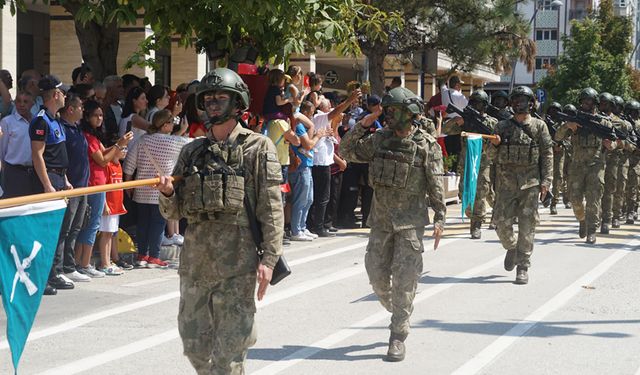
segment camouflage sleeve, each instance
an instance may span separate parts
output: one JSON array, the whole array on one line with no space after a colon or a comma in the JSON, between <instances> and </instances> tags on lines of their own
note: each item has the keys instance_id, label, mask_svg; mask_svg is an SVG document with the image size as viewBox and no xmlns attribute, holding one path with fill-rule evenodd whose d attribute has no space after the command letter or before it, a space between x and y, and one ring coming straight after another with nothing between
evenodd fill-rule
<instances>
[{"instance_id":1,"label":"camouflage sleeve","mask_svg":"<svg viewBox=\"0 0 640 375\"><path fill-rule=\"evenodd\" d=\"M539 138L538 142L539 146L540 158L539 162L540 168L541 184L550 189L553 177L553 143L546 124L542 123L540 127Z\"/></svg>"},{"instance_id":2,"label":"camouflage sleeve","mask_svg":"<svg viewBox=\"0 0 640 375\"><path fill-rule=\"evenodd\" d=\"M438 143L434 141L430 142L428 151L430 155L429 162L430 163L425 166L428 180L427 191L431 208L434 210L434 225L443 228L445 223L446 211L445 198L443 182L443 160L441 148Z\"/></svg>"},{"instance_id":3,"label":"camouflage sleeve","mask_svg":"<svg viewBox=\"0 0 640 375\"><path fill-rule=\"evenodd\" d=\"M159 195L159 205L160 211L163 217L168 220L180 220L183 216L180 209L178 197L184 185L184 179L180 179L179 181L174 181L174 193L172 196L168 197L161 193ZM182 176L186 165L187 165L187 158L189 157L185 151L186 148L183 148L178 158L172 174L174 176Z\"/></svg>"},{"instance_id":4,"label":"camouflage sleeve","mask_svg":"<svg viewBox=\"0 0 640 375\"><path fill-rule=\"evenodd\" d=\"M261 263L271 268L275 266L279 257L283 253L282 242L284 227L284 214L282 205L280 185L282 178L282 173L281 166L278 160L276 149L272 142L265 138L261 145L260 149L257 156L254 174L255 178L256 202L256 206L255 213L263 234L263 241L260 247L264 250L264 254Z\"/></svg>"},{"instance_id":5,"label":"camouflage sleeve","mask_svg":"<svg viewBox=\"0 0 640 375\"><path fill-rule=\"evenodd\" d=\"M368 130L364 128L358 122L352 129L345 134L340 143L340 153L343 158L350 162L367 163L373 159L375 148L374 150L373 141L374 136L363 137Z\"/></svg>"},{"instance_id":6,"label":"camouflage sleeve","mask_svg":"<svg viewBox=\"0 0 640 375\"><path fill-rule=\"evenodd\" d=\"M558 128L556 132L555 136L553 140L556 141L560 142L565 140L571 136L572 134L573 136L573 131L566 126L566 123L562 123Z\"/></svg>"},{"instance_id":7,"label":"camouflage sleeve","mask_svg":"<svg viewBox=\"0 0 640 375\"><path fill-rule=\"evenodd\" d=\"M495 132L496 126L498 122L499 121L495 118L487 115L485 119L484 123Z\"/></svg>"},{"instance_id":8,"label":"camouflage sleeve","mask_svg":"<svg viewBox=\"0 0 640 375\"><path fill-rule=\"evenodd\" d=\"M451 135L457 135L461 133L462 131L462 126L457 124L456 119L458 119L461 117L455 117L457 118L452 118L444 122L443 126L442 127L442 131L444 134Z\"/></svg>"},{"instance_id":9,"label":"camouflage sleeve","mask_svg":"<svg viewBox=\"0 0 640 375\"><path fill-rule=\"evenodd\" d=\"M421 117L420 122L421 122L421 126L425 131L431 135L436 138L438 137L437 130L434 122L430 119L425 117Z\"/></svg>"},{"instance_id":10,"label":"camouflage sleeve","mask_svg":"<svg viewBox=\"0 0 640 375\"><path fill-rule=\"evenodd\" d=\"M487 149L487 157L490 161L494 161L497 159L498 149L501 146L496 146L491 143L490 143ZM502 137L500 122L496 122L493 127L494 134L499 136ZM504 139L501 140L504 141Z\"/></svg>"}]
</instances>

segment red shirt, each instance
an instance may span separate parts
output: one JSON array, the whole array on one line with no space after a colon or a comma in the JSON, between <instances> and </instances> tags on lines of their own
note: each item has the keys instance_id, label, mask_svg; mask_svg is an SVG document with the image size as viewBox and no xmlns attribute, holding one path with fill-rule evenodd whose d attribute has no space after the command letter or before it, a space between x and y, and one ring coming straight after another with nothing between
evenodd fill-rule
<instances>
[{"instance_id":1,"label":"red shirt","mask_svg":"<svg viewBox=\"0 0 640 375\"><path fill-rule=\"evenodd\" d=\"M87 140L88 144L89 165L90 173L90 178L89 176L88 186L96 186L103 185L107 183L107 177L106 168L101 166L95 162L92 156L95 152L100 151L104 151L104 147L98 138L90 134L85 132L84 135Z\"/></svg>"},{"instance_id":2,"label":"red shirt","mask_svg":"<svg viewBox=\"0 0 640 375\"><path fill-rule=\"evenodd\" d=\"M204 124L205 123L198 123L200 122L196 123L191 123L189 126L189 136L190 138L194 138L195 137L195 133L197 130L201 130L205 132L206 134L207 130Z\"/></svg>"},{"instance_id":3,"label":"red shirt","mask_svg":"<svg viewBox=\"0 0 640 375\"><path fill-rule=\"evenodd\" d=\"M122 189L106 192L106 202L110 212L110 215L120 215L128 213L123 204L124 193ZM120 183L123 181L123 173L122 168L120 163L116 161L117 162L109 162L106 168L107 176L107 183L111 184Z\"/></svg>"}]
</instances>

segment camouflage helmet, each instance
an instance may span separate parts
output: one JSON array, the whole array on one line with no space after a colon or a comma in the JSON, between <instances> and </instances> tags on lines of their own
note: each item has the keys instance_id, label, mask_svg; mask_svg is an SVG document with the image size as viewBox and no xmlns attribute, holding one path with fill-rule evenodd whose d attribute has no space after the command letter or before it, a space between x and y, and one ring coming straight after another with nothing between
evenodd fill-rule
<instances>
[{"instance_id":1,"label":"camouflage helmet","mask_svg":"<svg viewBox=\"0 0 640 375\"><path fill-rule=\"evenodd\" d=\"M562 111L562 105L559 103L554 101L549 105L548 110L554 108L558 110L558 111Z\"/></svg>"},{"instance_id":2,"label":"camouflage helmet","mask_svg":"<svg viewBox=\"0 0 640 375\"><path fill-rule=\"evenodd\" d=\"M512 91L509 96L510 100L514 98L516 96L524 96L528 97L530 101L533 101L535 97L533 91L527 86L516 86Z\"/></svg>"},{"instance_id":3,"label":"camouflage helmet","mask_svg":"<svg viewBox=\"0 0 640 375\"><path fill-rule=\"evenodd\" d=\"M563 111L568 114L575 114L577 113L577 109L574 105L570 104L568 104L564 106Z\"/></svg>"},{"instance_id":4,"label":"camouflage helmet","mask_svg":"<svg viewBox=\"0 0 640 375\"><path fill-rule=\"evenodd\" d=\"M579 101L582 101L583 99L590 98L594 100L597 104L599 100L597 91L594 89L589 87L582 90L579 95Z\"/></svg>"},{"instance_id":5,"label":"camouflage helmet","mask_svg":"<svg viewBox=\"0 0 640 375\"><path fill-rule=\"evenodd\" d=\"M483 90L482 89L478 89L471 94L469 98L469 101L475 101L482 102L486 104L490 103L489 102L489 97L487 93Z\"/></svg>"},{"instance_id":6,"label":"camouflage helmet","mask_svg":"<svg viewBox=\"0 0 640 375\"><path fill-rule=\"evenodd\" d=\"M250 95L248 87L237 73L227 68L217 68L212 71L208 72L202 79L197 89L196 98L197 107L202 110L204 110L204 94L214 91L227 91L236 94L240 105L240 110L244 111L249 108L250 100Z\"/></svg>"},{"instance_id":7,"label":"camouflage helmet","mask_svg":"<svg viewBox=\"0 0 640 375\"><path fill-rule=\"evenodd\" d=\"M507 99L509 98L509 95L504 91L500 90L492 94L492 99L499 98L501 97Z\"/></svg>"},{"instance_id":8,"label":"camouflage helmet","mask_svg":"<svg viewBox=\"0 0 640 375\"><path fill-rule=\"evenodd\" d=\"M403 87L396 87L388 92L382 99L382 107L397 106L401 106L406 108L414 115L423 113L424 109L424 104L421 98L416 95L411 91Z\"/></svg>"},{"instance_id":9,"label":"camouflage helmet","mask_svg":"<svg viewBox=\"0 0 640 375\"><path fill-rule=\"evenodd\" d=\"M625 107L626 110L629 111L635 110L636 111L640 111L640 102L639 102L635 100L628 101Z\"/></svg>"},{"instance_id":10,"label":"camouflage helmet","mask_svg":"<svg viewBox=\"0 0 640 375\"><path fill-rule=\"evenodd\" d=\"M604 101L614 104L614 96L607 92L601 92L599 96L599 102L603 102Z\"/></svg>"},{"instance_id":11,"label":"camouflage helmet","mask_svg":"<svg viewBox=\"0 0 640 375\"><path fill-rule=\"evenodd\" d=\"M614 96L614 102L616 106L624 107L624 105L625 103L623 98L619 96Z\"/></svg>"}]
</instances>

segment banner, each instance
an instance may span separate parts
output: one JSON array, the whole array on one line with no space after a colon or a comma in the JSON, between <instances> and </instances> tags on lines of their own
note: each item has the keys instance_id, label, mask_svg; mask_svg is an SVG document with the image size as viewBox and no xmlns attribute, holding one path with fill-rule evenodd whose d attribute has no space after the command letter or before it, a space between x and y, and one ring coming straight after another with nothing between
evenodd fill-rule
<instances>
[{"instance_id":1,"label":"banner","mask_svg":"<svg viewBox=\"0 0 640 375\"><path fill-rule=\"evenodd\" d=\"M2 303L7 316L7 338L11 351L14 368L17 374L18 364L23 351L43 295L51 268L66 207L65 201L59 200L0 209L0 284L2 295Z\"/></svg>"},{"instance_id":2,"label":"banner","mask_svg":"<svg viewBox=\"0 0 640 375\"><path fill-rule=\"evenodd\" d=\"M463 180L462 205L462 217L464 218L466 208L469 207L473 210L475 199L482 152L483 141L481 136L470 136L467 137L466 143L467 141L465 164Z\"/></svg>"}]
</instances>

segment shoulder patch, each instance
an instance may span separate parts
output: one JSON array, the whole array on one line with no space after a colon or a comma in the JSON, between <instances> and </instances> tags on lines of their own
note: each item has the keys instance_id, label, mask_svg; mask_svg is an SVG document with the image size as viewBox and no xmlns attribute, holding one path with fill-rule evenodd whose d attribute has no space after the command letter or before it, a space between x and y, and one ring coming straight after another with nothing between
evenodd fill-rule
<instances>
[{"instance_id":1,"label":"shoulder patch","mask_svg":"<svg viewBox=\"0 0 640 375\"><path fill-rule=\"evenodd\" d=\"M266 160L269 161L274 162L278 162L277 154L276 153L268 152L266 154Z\"/></svg>"}]
</instances>

